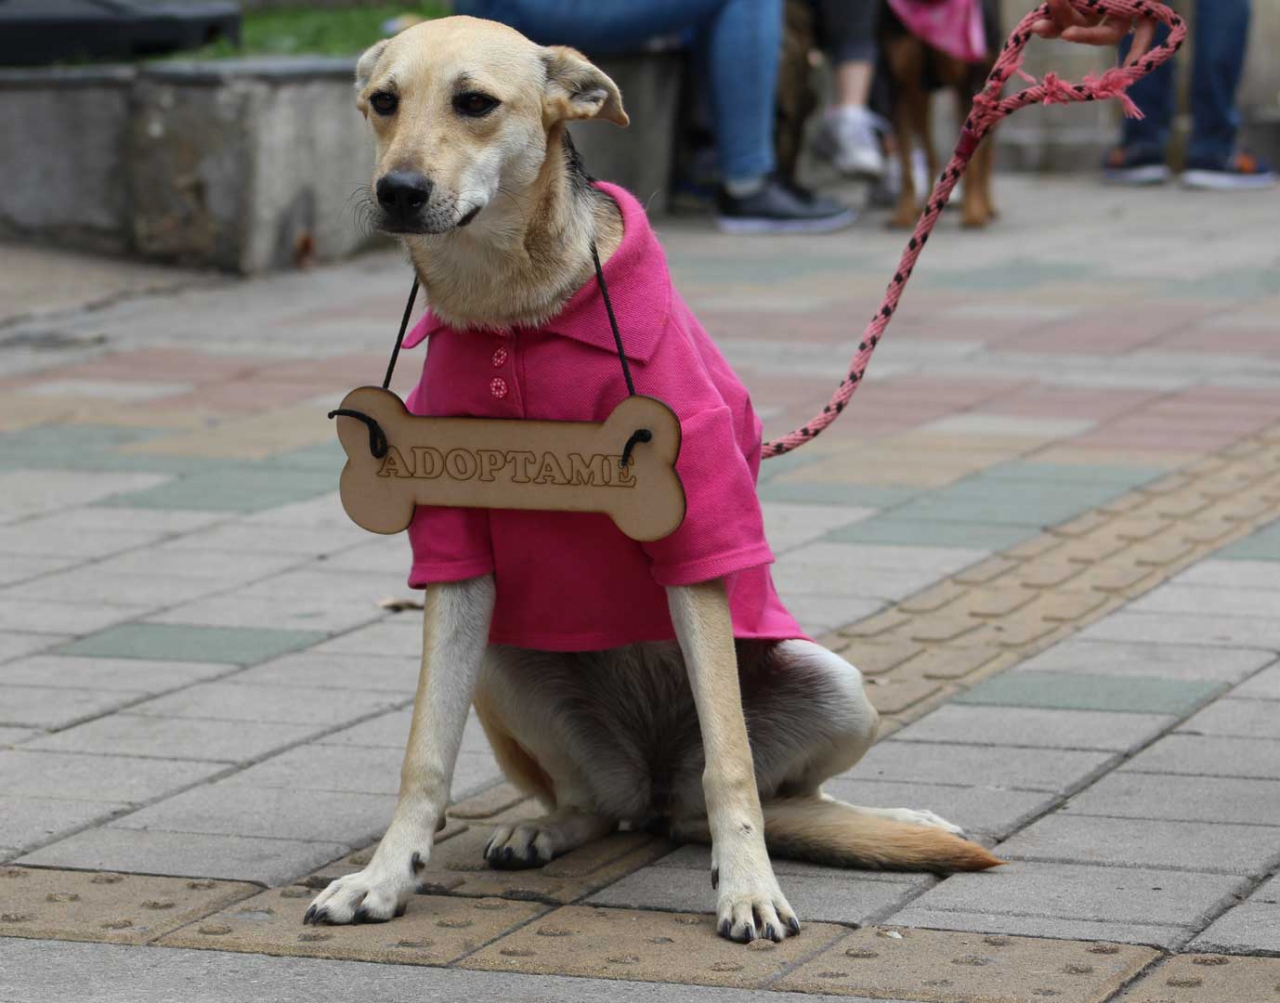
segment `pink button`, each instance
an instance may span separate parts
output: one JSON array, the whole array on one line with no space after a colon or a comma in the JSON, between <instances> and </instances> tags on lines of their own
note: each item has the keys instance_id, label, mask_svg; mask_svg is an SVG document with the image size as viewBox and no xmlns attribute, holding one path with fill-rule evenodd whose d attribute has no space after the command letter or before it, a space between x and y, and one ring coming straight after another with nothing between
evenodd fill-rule
<instances>
[{"instance_id":1,"label":"pink button","mask_svg":"<svg viewBox=\"0 0 1280 1003\"><path fill-rule=\"evenodd\" d=\"M508 386L505 380L498 376L491 380L490 386L491 394L496 398L504 398L508 392Z\"/></svg>"},{"instance_id":2,"label":"pink button","mask_svg":"<svg viewBox=\"0 0 1280 1003\"><path fill-rule=\"evenodd\" d=\"M500 347L492 354L492 363L495 368L503 366L506 362L508 358L508 350L504 347Z\"/></svg>"}]
</instances>

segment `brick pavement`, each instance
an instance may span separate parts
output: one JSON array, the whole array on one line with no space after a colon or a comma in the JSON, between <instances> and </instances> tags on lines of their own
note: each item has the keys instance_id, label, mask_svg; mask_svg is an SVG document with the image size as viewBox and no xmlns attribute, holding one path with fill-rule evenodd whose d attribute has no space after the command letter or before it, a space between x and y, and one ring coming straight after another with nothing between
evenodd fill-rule
<instances>
[{"instance_id":1,"label":"brick pavement","mask_svg":"<svg viewBox=\"0 0 1280 1003\"><path fill-rule=\"evenodd\" d=\"M243 283L0 249L6 314L0 344L0 999L88 998L74 973L92 964L103 987L149 966L159 987L249 977L285 1000L310 973L335 985L408 986L429 997L596 999L610 990L701 1000L754 1000L767 990L898 1000L1273 1000L1280 982L1280 738L1274 713L1280 686L1280 287L1271 240L1280 216L1275 199L1099 190L1082 181L1001 178L1005 217L990 233L939 235L847 416L813 445L765 466L761 489L780 590L809 630L861 665L887 737L829 791L860 803L927 806L961 824L1011 862L996 872L947 878L846 872L781 862L778 876L808 925L801 939L745 950L711 937L704 851L625 832L522 875L490 872L476 864L488 824L532 810L500 781L476 722L469 726L454 788L459 801L408 917L385 927L311 930L296 923L315 887L362 862L392 808L421 638L413 614L387 612L378 601L403 594L404 541L367 537L348 522L333 494L341 456L323 412L350 386L379 374L407 276L397 257L378 254L332 269ZM893 262L900 238L868 225L832 238L729 243L691 222L661 227L681 289L747 381L772 432L790 427L826 397ZM90 268L83 288L23 296L32 274ZM1082 204L1043 238L1035 213L1073 199ZM39 985L27 972L35 945L55 973Z\"/></svg>"}]
</instances>

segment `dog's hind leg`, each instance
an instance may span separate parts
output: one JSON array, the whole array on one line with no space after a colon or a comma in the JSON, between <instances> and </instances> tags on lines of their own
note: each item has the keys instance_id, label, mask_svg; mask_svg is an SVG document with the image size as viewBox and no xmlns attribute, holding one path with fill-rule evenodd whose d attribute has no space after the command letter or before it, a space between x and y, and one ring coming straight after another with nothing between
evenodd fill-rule
<instances>
[{"instance_id":1,"label":"dog's hind leg","mask_svg":"<svg viewBox=\"0 0 1280 1003\"><path fill-rule=\"evenodd\" d=\"M559 856L612 832L617 826L613 820L565 805L544 816L517 823L497 826L484 851L484 858L496 869L520 869L542 866Z\"/></svg>"},{"instance_id":2,"label":"dog's hind leg","mask_svg":"<svg viewBox=\"0 0 1280 1003\"><path fill-rule=\"evenodd\" d=\"M369 865L361 871L336 879L315 899L304 918L304 923L342 924L385 921L401 913L417 886L417 876L429 857L435 832L444 822L454 767L487 642L496 593L492 574L462 582L433 585L427 591L424 606L423 655L409 738L402 768L399 798L394 816Z\"/></svg>"}]
</instances>

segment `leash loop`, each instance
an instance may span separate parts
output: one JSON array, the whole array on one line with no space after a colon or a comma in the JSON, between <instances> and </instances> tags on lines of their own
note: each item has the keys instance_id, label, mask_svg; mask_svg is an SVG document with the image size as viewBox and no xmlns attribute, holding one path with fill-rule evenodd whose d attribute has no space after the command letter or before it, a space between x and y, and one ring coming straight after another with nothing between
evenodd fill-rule
<instances>
[{"instance_id":1,"label":"leash loop","mask_svg":"<svg viewBox=\"0 0 1280 1003\"><path fill-rule=\"evenodd\" d=\"M878 310L866 328L848 371L826 406L807 423L780 438L764 443L763 458L782 455L815 438L842 412L863 378L872 354L896 310L919 257L952 192L983 139L1000 120L1034 103L1061 104L1117 98L1129 117L1141 117L1141 112L1125 92L1131 85L1170 59L1184 42L1187 32L1185 22L1170 8L1153 0L1071 0L1072 6L1083 14L1109 14L1121 17L1152 18L1170 27L1169 37L1131 66L1115 67L1097 76L1087 75L1081 83L1071 84L1049 71L1039 82L1021 69L1025 47L1033 37L1031 25L1049 15L1048 4L1040 4L1019 23L1007 41L982 90L976 95L951 159L933 189ZM1016 74L1032 84L1008 97L1002 97L1004 85Z\"/></svg>"}]
</instances>

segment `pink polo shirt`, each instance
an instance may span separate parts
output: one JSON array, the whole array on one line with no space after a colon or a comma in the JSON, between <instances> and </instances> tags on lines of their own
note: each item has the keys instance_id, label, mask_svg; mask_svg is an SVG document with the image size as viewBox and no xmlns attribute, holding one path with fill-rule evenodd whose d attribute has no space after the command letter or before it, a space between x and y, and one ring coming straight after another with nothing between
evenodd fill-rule
<instances>
[{"instance_id":1,"label":"pink polo shirt","mask_svg":"<svg viewBox=\"0 0 1280 1003\"><path fill-rule=\"evenodd\" d=\"M805 636L776 595L768 569L773 557L765 538L755 483L761 457L761 426L744 387L673 287L662 250L639 203L623 188L598 184L621 208L625 238L604 269L637 391L664 400L681 419L682 444L676 467L687 494L687 513L681 528L664 540L642 544L625 537L605 514L419 507L409 531L414 558L409 583L413 587L495 573L497 596L490 641L542 650L583 651L675 638L664 587L726 578L736 637L786 640ZM453 329L428 312L404 341L407 348L431 338L422 379L406 401L409 411L424 415L602 422L628 393L602 299L594 279L581 287L558 316L537 329L518 328L502 333Z\"/></svg>"}]
</instances>

